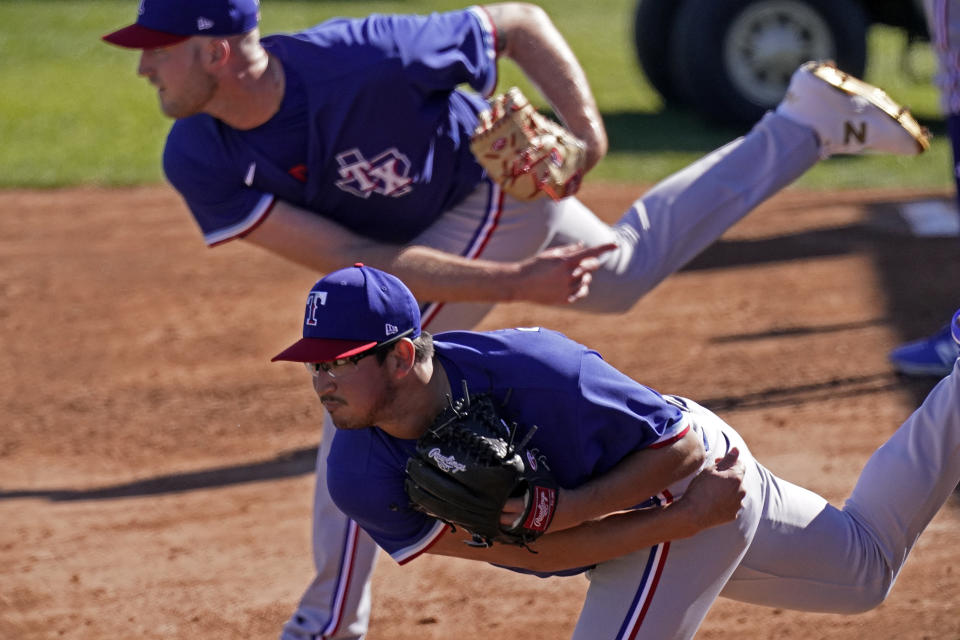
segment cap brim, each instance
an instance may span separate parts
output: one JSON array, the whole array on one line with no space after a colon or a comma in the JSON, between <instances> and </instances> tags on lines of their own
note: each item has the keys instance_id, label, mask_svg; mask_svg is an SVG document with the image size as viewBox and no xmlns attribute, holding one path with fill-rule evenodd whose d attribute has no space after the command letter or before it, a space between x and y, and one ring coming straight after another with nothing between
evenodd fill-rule
<instances>
[{"instance_id":1,"label":"cap brim","mask_svg":"<svg viewBox=\"0 0 960 640\"><path fill-rule=\"evenodd\" d=\"M377 341L358 341L312 338L303 338L270 360L272 361L317 362L326 362L359 354L378 345Z\"/></svg>"},{"instance_id":2,"label":"cap brim","mask_svg":"<svg viewBox=\"0 0 960 640\"><path fill-rule=\"evenodd\" d=\"M174 34L147 28L137 24L134 24L102 36L103 41L122 47L134 49L150 49L166 47L187 40L189 36Z\"/></svg>"}]
</instances>

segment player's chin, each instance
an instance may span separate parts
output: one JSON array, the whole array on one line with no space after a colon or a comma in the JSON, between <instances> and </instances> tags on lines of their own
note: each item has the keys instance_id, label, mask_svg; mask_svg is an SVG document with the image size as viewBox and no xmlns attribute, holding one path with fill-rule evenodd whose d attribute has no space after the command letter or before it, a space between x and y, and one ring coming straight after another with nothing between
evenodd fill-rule
<instances>
[{"instance_id":1,"label":"player's chin","mask_svg":"<svg viewBox=\"0 0 960 640\"><path fill-rule=\"evenodd\" d=\"M333 402L328 402L324 401L321 403L327 413L331 415L331 417L335 416L339 407L340 407L339 403Z\"/></svg>"},{"instance_id":2,"label":"player's chin","mask_svg":"<svg viewBox=\"0 0 960 640\"><path fill-rule=\"evenodd\" d=\"M331 418L334 425L337 429L346 431L351 430L358 430L366 428L370 426L369 421L358 421L342 418L338 419L338 417L331 414Z\"/></svg>"},{"instance_id":3,"label":"player's chin","mask_svg":"<svg viewBox=\"0 0 960 640\"><path fill-rule=\"evenodd\" d=\"M330 416L335 428L343 430L355 430L368 426L369 422L365 421L357 420L349 415L349 414L340 403L334 402L324 402L323 405L325 409Z\"/></svg>"},{"instance_id":4,"label":"player's chin","mask_svg":"<svg viewBox=\"0 0 960 640\"><path fill-rule=\"evenodd\" d=\"M163 94L158 92L158 98L160 109L164 115L170 118L178 119L186 116L181 115L182 111L176 104L171 103L166 100Z\"/></svg>"},{"instance_id":5,"label":"player's chin","mask_svg":"<svg viewBox=\"0 0 960 640\"><path fill-rule=\"evenodd\" d=\"M195 106L187 105L180 101L172 99L168 94L166 94L164 88L157 91L161 111L168 117L175 119L183 119L200 113L201 110Z\"/></svg>"}]
</instances>

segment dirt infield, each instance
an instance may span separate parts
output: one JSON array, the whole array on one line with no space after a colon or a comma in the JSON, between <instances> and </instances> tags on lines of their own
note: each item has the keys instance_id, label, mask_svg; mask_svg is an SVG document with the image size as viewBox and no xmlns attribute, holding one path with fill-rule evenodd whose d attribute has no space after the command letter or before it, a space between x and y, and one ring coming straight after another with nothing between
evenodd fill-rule
<instances>
[{"instance_id":1,"label":"dirt infield","mask_svg":"<svg viewBox=\"0 0 960 640\"><path fill-rule=\"evenodd\" d=\"M0 398L0 637L4 640L138 638L274 638L312 575L309 541L312 468L321 409L300 366L269 363L269 358L298 336L301 303L315 275L237 242L208 251L177 197L167 188L0 193ZM787 191L739 224L718 243L623 316L591 316L518 304L501 306L482 326L546 325L596 347L610 362L657 389L696 398L736 425L763 463L779 474L841 503L870 452L907 416L933 383L897 379L884 359L889 347L936 327L960 301L960 253L956 238L913 238L899 232L896 203L931 194L886 192L817 194ZM543 640L567 637L573 626L586 585L582 578L543 580L426 556L402 569L383 557L374 579L374 612L369 640L500 638ZM960 502L955 496L920 539L889 600L878 609L856 617L802 614L719 601L704 623L698 638L960 638ZM615 218L638 191L635 187L592 185L583 198L606 219Z\"/></svg>"}]
</instances>

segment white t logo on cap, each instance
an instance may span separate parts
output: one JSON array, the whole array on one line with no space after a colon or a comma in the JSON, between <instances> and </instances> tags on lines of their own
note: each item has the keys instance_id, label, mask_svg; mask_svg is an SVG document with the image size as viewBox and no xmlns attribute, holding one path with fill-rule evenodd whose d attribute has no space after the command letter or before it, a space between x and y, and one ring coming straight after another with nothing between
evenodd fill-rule
<instances>
[{"instance_id":1,"label":"white t logo on cap","mask_svg":"<svg viewBox=\"0 0 960 640\"><path fill-rule=\"evenodd\" d=\"M306 308L306 317L305 324L312 326L317 326L317 321L316 314L318 305L321 306L325 306L327 296L327 292L323 291L318 291L309 293Z\"/></svg>"}]
</instances>

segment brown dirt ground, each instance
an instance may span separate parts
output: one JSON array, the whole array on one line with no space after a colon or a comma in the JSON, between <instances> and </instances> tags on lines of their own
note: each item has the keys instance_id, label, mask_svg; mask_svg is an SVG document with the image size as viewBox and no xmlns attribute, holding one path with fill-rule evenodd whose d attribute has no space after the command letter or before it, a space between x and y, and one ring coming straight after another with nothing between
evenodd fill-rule
<instances>
[{"instance_id":1,"label":"brown dirt ground","mask_svg":"<svg viewBox=\"0 0 960 640\"><path fill-rule=\"evenodd\" d=\"M11 191L0 194L0 399L0 637L5 640L133 638L274 638L311 576L309 541L312 453L317 441L320 410L299 367L269 364L269 357L298 336L300 303L315 275L237 242L208 252L178 199L165 187L116 190ZM614 364L655 388L696 398L716 410L742 432L759 458L777 473L842 502L869 453L907 416L933 383L897 379L884 359L889 347L936 327L957 304L960 258L955 238L915 239L897 231L895 203L921 196L947 197L945 193L851 192L830 195L788 191L770 201L625 315L598 317L519 304L501 306L482 327L544 324L594 346ZM401 569L386 557L377 566L371 640L522 637L535 640L567 637L586 585L582 578L542 580L429 556ZM804 614L719 601L708 616L698 638L960 638L960 501L953 498L925 532L886 604L855 617ZM583 197L603 218L614 219L638 192L638 187L590 185Z\"/></svg>"}]
</instances>

